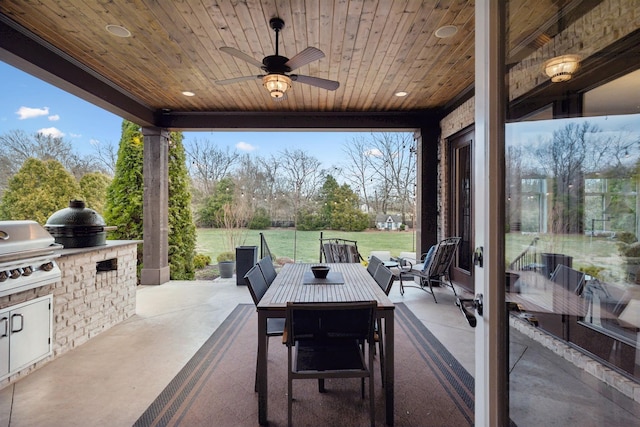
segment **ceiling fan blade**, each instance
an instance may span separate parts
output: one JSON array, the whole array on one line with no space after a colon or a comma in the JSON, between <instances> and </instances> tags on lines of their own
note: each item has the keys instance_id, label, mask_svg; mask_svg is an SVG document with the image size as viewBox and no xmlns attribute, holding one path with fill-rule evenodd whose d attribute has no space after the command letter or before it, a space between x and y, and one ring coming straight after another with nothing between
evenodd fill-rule
<instances>
[{"instance_id":1,"label":"ceiling fan blade","mask_svg":"<svg viewBox=\"0 0 640 427\"><path fill-rule=\"evenodd\" d=\"M312 47L308 47L297 54L286 62L284 65L290 68L291 72L296 69L311 62L321 59L325 57L324 53L320 50L316 48Z\"/></svg>"},{"instance_id":2,"label":"ceiling fan blade","mask_svg":"<svg viewBox=\"0 0 640 427\"><path fill-rule=\"evenodd\" d=\"M215 81L216 84L221 85L226 85L244 81L255 79L260 79L264 76L260 75L254 75L250 76L244 76L228 79Z\"/></svg>"},{"instance_id":3,"label":"ceiling fan blade","mask_svg":"<svg viewBox=\"0 0 640 427\"><path fill-rule=\"evenodd\" d=\"M339 82L331 80L321 78L302 75L290 75L290 78L294 81L314 86L333 91L339 88L340 84Z\"/></svg>"},{"instance_id":4,"label":"ceiling fan blade","mask_svg":"<svg viewBox=\"0 0 640 427\"><path fill-rule=\"evenodd\" d=\"M235 57L243 60L249 63L258 67L258 68L262 68L263 64L259 61L248 55L234 48L225 46L220 48L219 50Z\"/></svg>"}]
</instances>

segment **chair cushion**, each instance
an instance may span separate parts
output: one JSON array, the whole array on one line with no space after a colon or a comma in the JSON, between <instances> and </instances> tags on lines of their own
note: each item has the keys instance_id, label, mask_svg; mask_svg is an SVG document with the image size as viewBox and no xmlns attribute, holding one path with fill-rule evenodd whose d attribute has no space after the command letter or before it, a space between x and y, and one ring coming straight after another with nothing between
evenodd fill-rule
<instances>
[{"instance_id":1,"label":"chair cushion","mask_svg":"<svg viewBox=\"0 0 640 427\"><path fill-rule=\"evenodd\" d=\"M389 251L371 251L370 253L370 257L375 257L382 261L390 261L391 259L391 252Z\"/></svg>"},{"instance_id":2,"label":"chair cushion","mask_svg":"<svg viewBox=\"0 0 640 427\"><path fill-rule=\"evenodd\" d=\"M432 259L433 255L436 251L437 245L433 245L429 250L426 255L424 261L424 263L422 267L422 272L426 272L429 267L431 259Z\"/></svg>"}]
</instances>

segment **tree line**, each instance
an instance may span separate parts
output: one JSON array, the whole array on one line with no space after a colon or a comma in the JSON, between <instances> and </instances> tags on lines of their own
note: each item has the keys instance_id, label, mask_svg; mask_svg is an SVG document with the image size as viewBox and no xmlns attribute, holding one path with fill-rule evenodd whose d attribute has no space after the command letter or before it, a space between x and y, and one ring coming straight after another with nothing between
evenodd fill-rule
<instances>
[{"instance_id":1,"label":"tree line","mask_svg":"<svg viewBox=\"0 0 640 427\"><path fill-rule=\"evenodd\" d=\"M196 139L185 145L182 132L171 132L169 148L169 210L171 279L190 279L194 274L195 227L246 227L262 229L272 226L294 226L302 230L330 229L357 231L371 227L375 213L406 213L412 211L415 183L415 162L412 158L413 140L405 133L372 134L370 139L354 139L344 145L347 162L327 167L302 149L289 148L269 157L252 156L220 147L213 141ZM114 239L142 239L142 184L143 140L140 126L123 120L119 144L94 144L92 154L82 156L76 153L70 143L63 139L41 134L29 135L22 131L11 131L0 136L0 219L34 219L43 225L52 213L68 206L69 200L80 199L103 216L108 225L116 225L118 229L109 236Z\"/></svg>"}]
</instances>

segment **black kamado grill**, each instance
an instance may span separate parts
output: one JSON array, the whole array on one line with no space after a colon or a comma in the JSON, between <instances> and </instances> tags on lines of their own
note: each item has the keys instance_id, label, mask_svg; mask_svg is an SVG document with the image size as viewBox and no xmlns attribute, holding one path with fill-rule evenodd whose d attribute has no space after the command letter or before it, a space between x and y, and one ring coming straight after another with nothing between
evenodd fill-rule
<instances>
[{"instance_id":1,"label":"black kamado grill","mask_svg":"<svg viewBox=\"0 0 640 427\"><path fill-rule=\"evenodd\" d=\"M71 200L68 208L62 209L56 212L49 217L44 227L54 238L56 243L62 244L66 248L79 248L106 245L106 231L116 230L115 226L108 227L102 217L95 211L86 207L84 201L80 200Z\"/></svg>"}]
</instances>

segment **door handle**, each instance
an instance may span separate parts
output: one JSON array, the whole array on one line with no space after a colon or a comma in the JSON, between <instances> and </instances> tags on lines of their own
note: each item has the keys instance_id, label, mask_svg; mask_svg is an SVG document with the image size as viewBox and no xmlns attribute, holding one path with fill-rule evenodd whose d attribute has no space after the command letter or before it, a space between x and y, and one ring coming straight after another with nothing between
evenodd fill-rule
<instances>
[{"instance_id":1,"label":"door handle","mask_svg":"<svg viewBox=\"0 0 640 427\"><path fill-rule=\"evenodd\" d=\"M4 331L0 337L1 338L7 337L9 328L8 327L9 319L6 317L2 317L0 320L0 322L3 322L4 324Z\"/></svg>"},{"instance_id":2,"label":"door handle","mask_svg":"<svg viewBox=\"0 0 640 427\"><path fill-rule=\"evenodd\" d=\"M17 314L13 314L11 317L11 333L15 333L20 332L23 330L24 326L24 319L22 314L18 313ZM18 329L14 329L15 322L16 318L20 318L20 328Z\"/></svg>"},{"instance_id":3,"label":"door handle","mask_svg":"<svg viewBox=\"0 0 640 427\"><path fill-rule=\"evenodd\" d=\"M483 266L483 246L480 246L475 249L473 256L473 261L474 265L476 265L482 268Z\"/></svg>"}]
</instances>

